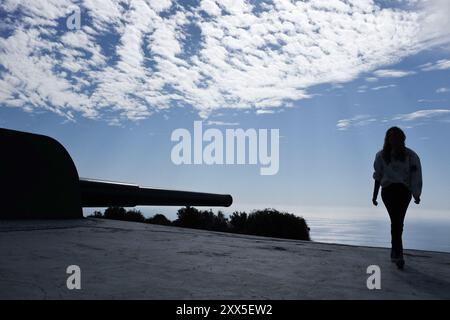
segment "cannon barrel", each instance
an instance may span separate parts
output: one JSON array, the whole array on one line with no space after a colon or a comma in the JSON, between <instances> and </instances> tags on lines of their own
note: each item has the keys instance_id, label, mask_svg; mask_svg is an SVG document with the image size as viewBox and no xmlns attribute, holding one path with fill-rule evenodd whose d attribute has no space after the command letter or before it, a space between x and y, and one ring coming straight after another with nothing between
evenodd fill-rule
<instances>
[{"instance_id":1,"label":"cannon barrel","mask_svg":"<svg viewBox=\"0 0 450 320\"><path fill-rule=\"evenodd\" d=\"M124 207L145 206L222 206L227 207L232 204L232 197L229 195L208 193L173 190L169 190L154 188L141 187L137 185L124 183L97 180L82 178L80 179L81 195L81 202L83 207L97 207L120 206Z\"/></svg>"},{"instance_id":2,"label":"cannon barrel","mask_svg":"<svg viewBox=\"0 0 450 320\"><path fill-rule=\"evenodd\" d=\"M148 188L144 188L131 184L85 179L80 179L75 164L66 149L56 140L47 136L0 128L0 145L1 149L0 166L2 210L0 210L0 219L44 219L79 218L83 217L82 207L102 207L117 206L130 207L138 205L179 206L230 206L233 198L229 195Z\"/></svg>"}]
</instances>

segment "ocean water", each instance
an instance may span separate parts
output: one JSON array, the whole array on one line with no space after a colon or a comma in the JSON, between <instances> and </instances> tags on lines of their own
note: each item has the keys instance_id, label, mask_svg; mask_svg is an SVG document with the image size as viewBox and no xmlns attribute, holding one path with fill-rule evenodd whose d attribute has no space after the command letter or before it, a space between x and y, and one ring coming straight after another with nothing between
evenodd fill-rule
<instances>
[{"instance_id":1,"label":"ocean water","mask_svg":"<svg viewBox=\"0 0 450 320\"><path fill-rule=\"evenodd\" d=\"M343 218L305 217L310 228L310 235L313 241L331 243L335 243L390 248L390 222L387 216L384 218ZM405 249L414 249L447 252L450 252L450 219L419 219L406 217L405 221L403 237L403 244Z\"/></svg>"},{"instance_id":2,"label":"ocean water","mask_svg":"<svg viewBox=\"0 0 450 320\"><path fill-rule=\"evenodd\" d=\"M310 235L313 241L331 243L390 248L390 222L384 206L373 207L306 207L265 204L261 205L234 206L224 211L227 216L236 210L250 212L254 209L275 208L281 211L293 213L304 218L310 228ZM432 210L417 206L411 205L406 216L403 237L404 248L409 249L450 252L450 212L443 210ZM157 213L162 213L170 220L176 220L176 209L168 207L153 208L143 207L137 207L146 217L150 217ZM213 212L218 212L216 207Z\"/></svg>"}]
</instances>

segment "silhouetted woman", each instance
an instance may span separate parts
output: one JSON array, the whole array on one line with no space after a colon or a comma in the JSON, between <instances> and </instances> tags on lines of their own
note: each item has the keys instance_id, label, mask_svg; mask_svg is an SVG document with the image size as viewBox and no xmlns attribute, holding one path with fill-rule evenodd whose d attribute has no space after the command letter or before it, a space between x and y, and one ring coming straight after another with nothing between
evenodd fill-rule
<instances>
[{"instance_id":1,"label":"silhouetted woman","mask_svg":"<svg viewBox=\"0 0 450 320\"><path fill-rule=\"evenodd\" d=\"M380 186L382 187L381 194L382 199L390 216L391 224L391 261L395 262L401 270L404 266L402 236L404 220L406 212L412 197L414 197L415 203L419 205L422 188L422 171L419 156L412 150L405 146L406 137L403 131L397 127L391 127L386 133L383 149L376 154L374 165L374 172L373 177L375 181L372 202L376 207L378 204L377 199Z\"/></svg>"}]
</instances>

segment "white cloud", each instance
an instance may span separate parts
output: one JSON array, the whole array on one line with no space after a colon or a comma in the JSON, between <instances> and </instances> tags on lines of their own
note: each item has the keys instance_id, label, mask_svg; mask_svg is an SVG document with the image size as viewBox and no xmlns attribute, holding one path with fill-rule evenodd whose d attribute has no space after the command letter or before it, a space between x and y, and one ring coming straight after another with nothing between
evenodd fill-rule
<instances>
[{"instance_id":1,"label":"white cloud","mask_svg":"<svg viewBox=\"0 0 450 320\"><path fill-rule=\"evenodd\" d=\"M209 120L208 122L207 120L207 125L211 125L224 126L236 126L240 124L237 122L229 122L219 121L215 121Z\"/></svg>"},{"instance_id":2,"label":"white cloud","mask_svg":"<svg viewBox=\"0 0 450 320\"><path fill-rule=\"evenodd\" d=\"M378 78L374 77L367 77L365 80L368 82L377 82L378 80Z\"/></svg>"},{"instance_id":3,"label":"white cloud","mask_svg":"<svg viewBox=\"0 0 450 320\"><path fill-rule=\"evenodd\" d=\"M436 93L446 93L450 92L450 88L446 88L442 87L444 88L440 88L436 90Z\"/></svg>"},{"instance_id":4,"label":"white cloud","mask_svg":"<svg viewBox=\"0 0 450 320\"><path fill-rule=\"evenodd\" d=\"M394 84L391 84L387 85L379 86L371 88L371 90L377 91L380 90L384 89L393 88L397 86Z\"/></svg>"},{"instance_id":5,"label":"white cloud","mask_svg":"<svg viewBox=\"0 0 450 320\"><path fill-rule=\"evenodd\" d=\"M396 70L386 69L382 69L374 72L374 75L380 78L399 78L404 77L415 74L415 72L413 71Z\"/></svg>"},{"instance_id":6,"label":"white cloud","mask_svg":"<svg viewBox=\"0 0 450 320\"><path fill-rule=\"evenodd\" d=\"M276 112L273 110L262 109L258 109L257 111L256 109L256 114L260 115L263 114L272 114Z\"/></svg>"},{"instance_id":7,"label":"white cloud","mask_svg":"<svg viewBox=\"0 0 450 320\"><path fill-rule=\"evenodd\" d=\"M448 109L431 109L427 110L419 110L411 113L403 114L398 115L392 118L392 120L408 121L414 121L418 120L431 119L440 118L444 116L450 116L450 110Z\"/></svg>"},{"instance_id":8,"label":"white cloud","mask_svg":"<svg viewBox=\"0 0 450 320\"><path fill-rule=\"evenodd\" d=\"M202 0L200 4L200 8L210 15L214 16L218 16L221 14L221 10L219 6L215 1L209 0Z\"/></svg>"},{"instance_id":9,"label":"white cloud","mask_svg":"<svg viewBox=\"0 0 450 320\"><path fill-rule=\"evenodd\" d=\"M442 45L447 46L450 40L450 1L446 0L415 0L419 19L421 22L418 28L418 37L422 39L423 44L430 46Z\"/></svg>"},{"instance_id":10,"label":"white cloud","mask_svg":"<svg viewBox=\"0 0 450 320\"><path fill-rule=\"evenodd\" d=\"M418 102L421 103L436 103L445 102L445 100L431 99L419 99Z\"/></svg>"},{"instance_id":11,"label":"white cloud","mask_svg":"<svg viewBox=\"0 0 450 320\"><path fill-rule=\"evenodd\" d=\"M426 121L435 121L446 122L450 123L450 109L423 109L425 110L420 110L410 113L400 114L393 116L388 116L383 118L379 118L368 115L357 115L351 118L338 120L337 124L336 126L338 130L343 131L347 130L352 127L360 127L375 123L382 123L384 124L392 122L392 126L393 125L399 122L406 123L408 124L407 128L412 128L418 124L422 124Z\"/></svg>"},{"instance_id":12,"label":"white cloud","mask_svg":"<svg viewBox=\"0 0 450 320\"><path fill-rule=\"evenodd\" d=\"M376 118L374 118L369 115L357 115L357 116L350 118L346 119L342 119L338 121L337 125L336 125L338 130L343 131L347 130L351 127L360 127L368 125L377 121Z\"/></svg>"},{"instance_id":13,"label":"white cloud","mask_svg":"<svg viewBox=\"0 0 450 320\"><path fill-rule=\"evenodd\" d=\"M357 92L360 93L365 93L367 91L368 87L367 85L360 85L359 87L358 85Z\"/></svg>"},{"instance_id":14,"label":"white cloud","mask_svg":"<svg viewBox=\"0 0 450 320\"><path fill-rule=\"evenodd\" d=\"M440 60L439 60L434 63L428 63L421 66L420 65L421 70L426 71L445 70L446 70L450 69L450 60L444 59Z\"/></svg>"},{"instance_id":15,"label":"white cloud","mask_svg":"<svg viewBox=\"0 0 450 320\"><path fill-rule=\"evenodd\" d=\"M446 19L439 11L445 4L438 0L425 1L419 10L408 8L403 9L381 8L372 0L343 0L323 1L315 0L294 2L278 0L260 6L258 10L249 2L241 0L205 0L197 7L186 7L168 0L136 0L126 4L115 0L81 0L82 29L74 31L65 30L65 19L72 12L74 4L66 0L28 1L4 0L0 6L11 26L2 24L0 42L0 102L2 106L18 107L28 111L47 109L72 119L78 114L92 118L102 118L114 123L123 118L137 120L173 106L192 106L204 117L221 108L256 109L258 114L288 105L293 101L310 97L308 90L311 86L327 83L343 83L354 79L362 74L378 70L378 76L400 76L400 72L412 74L407 71L381 69L434 44L442 44L449 29L437 30L438 23L433 24L433 30L425 25L431 18ZM424 32L426 26L430 33Z\"/></svg>"}]
</instances>

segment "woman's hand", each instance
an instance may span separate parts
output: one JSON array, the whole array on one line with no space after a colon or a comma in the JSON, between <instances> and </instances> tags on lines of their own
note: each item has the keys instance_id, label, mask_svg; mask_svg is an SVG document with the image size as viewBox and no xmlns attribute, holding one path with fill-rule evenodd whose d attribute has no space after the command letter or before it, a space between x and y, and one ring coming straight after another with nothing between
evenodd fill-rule
<instances>
[{"instance_id":1,"label":"woman's hand","mask_svg":"<svg viewBox=\"0 0 450 320\"><path fill-rule=\"evenodd\" d=\"M374 186L372 202L374 206L377 206L378 204L377 199L379 192L380 186L380 182L377 180L374 181Z\"/></svg>"}]
</instances>

